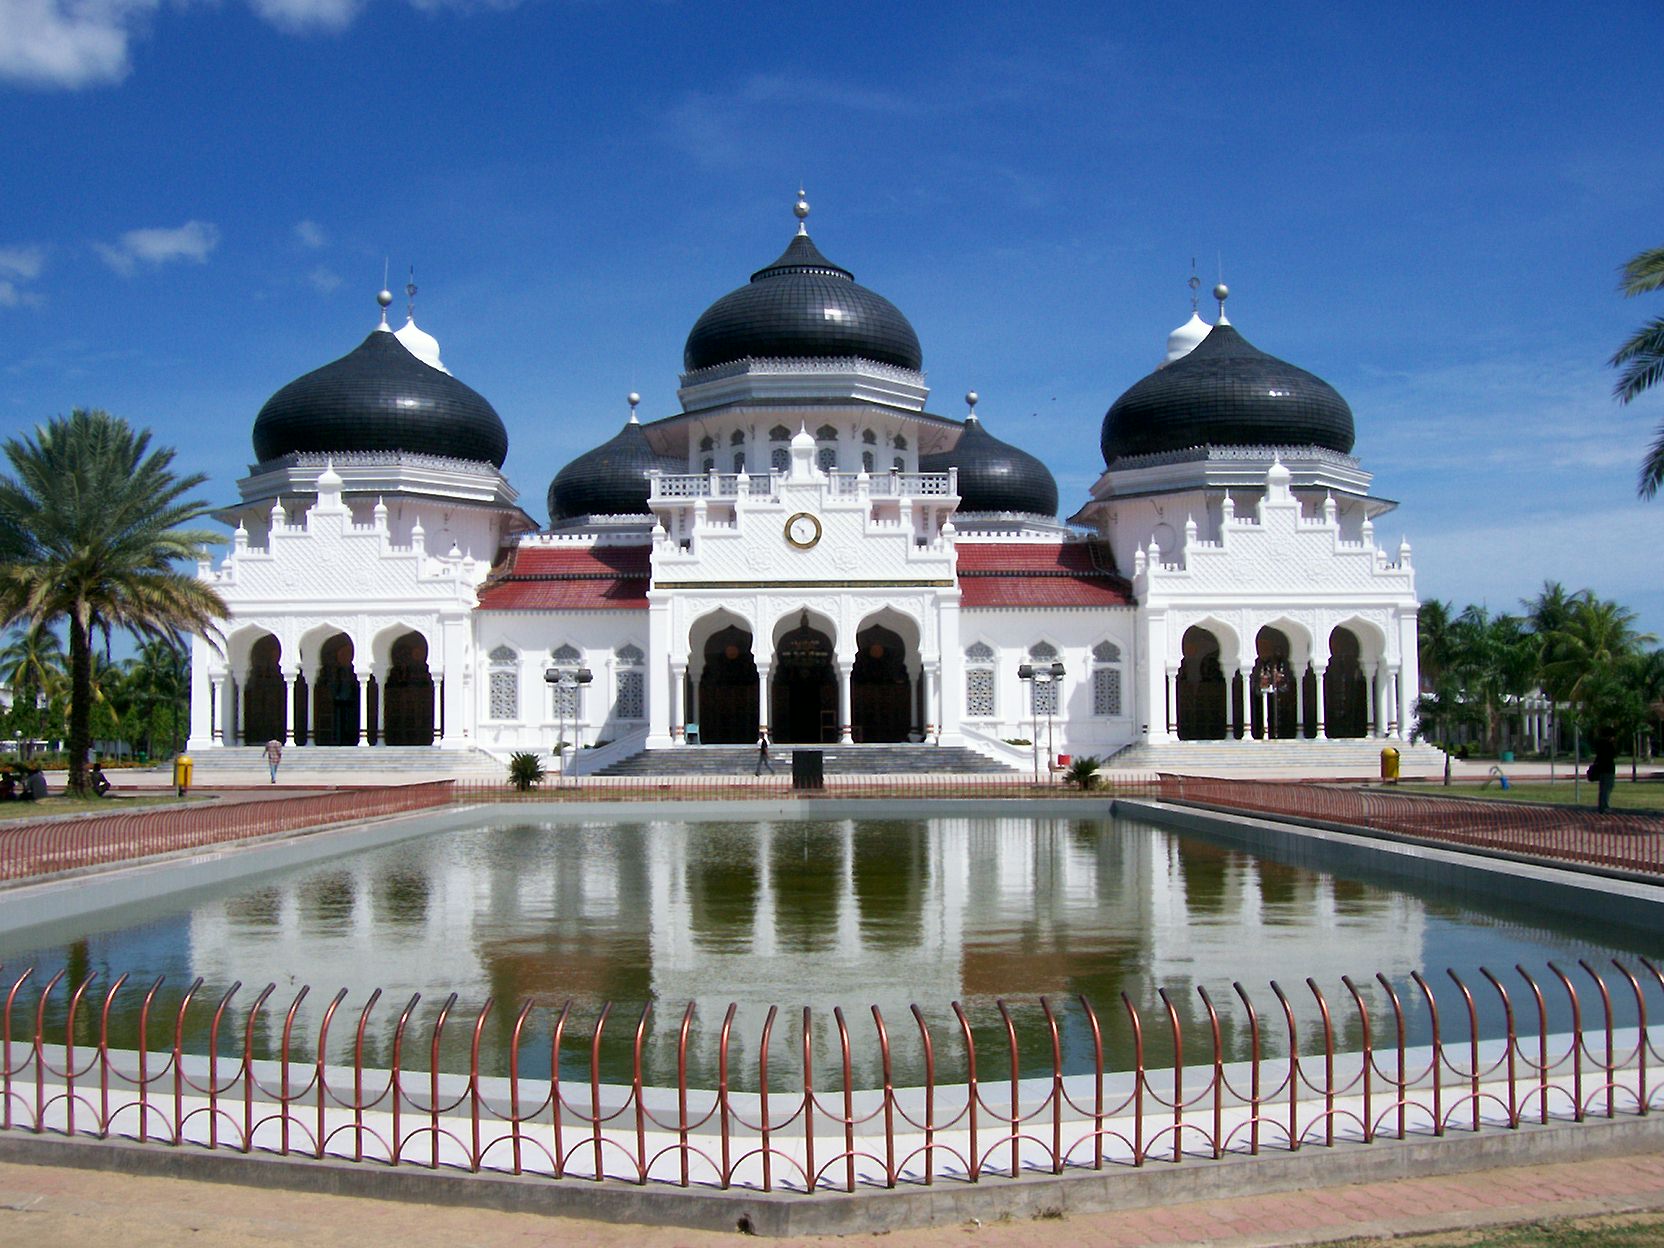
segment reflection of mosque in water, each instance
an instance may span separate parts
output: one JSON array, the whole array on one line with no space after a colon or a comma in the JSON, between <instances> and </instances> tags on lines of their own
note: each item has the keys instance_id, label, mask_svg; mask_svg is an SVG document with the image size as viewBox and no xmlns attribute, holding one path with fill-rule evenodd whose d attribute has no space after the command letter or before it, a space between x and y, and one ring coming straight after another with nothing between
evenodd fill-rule
<instances>
[{"instance_id":1,"label":"reflection of mosque in water","mask_svg":"<svg viewBox=\"0 0 1664 1248\"><path fill-rule=\"evenodd\" d=\"M1013 819L837 820L749 824L678 822L523 825L429 837L200 909L191 925L194 971L213 984L254 967L281 967L300 982L325 999L345 984L351 1020L374 987L386 992L366 1034L382 1050L412 990L431 1003L453 990L469 1014L489 995L497 1002L493 1033L504 1038L521 999L556 1007L570 998L585 1029L604 1000L619 1003L611 1028L629 1032L643 1000L656 1003L648 1041L660 1070L674 1070L674 1044L686 1002L697 1006L693 1043L699 1066L713 1067L722 1017L730 1002L741 1002L732 1060L751 1064L767 1004L782 1006L774 1049L776 1067L795 1067L802 1005L813 1007L816 1066L829 1072L837 1050L832 1008L841 1004L861 1055L872 1054L870 1005L878 1004L899 1046L912 1045L911 1004L951 1035L951 1001L985 1019L996 997L1028 1002L1043 994L1066 1003L1082 993L1119 1027L1122 990L1143 1007L1161 986L1195 1019L1197 981L1225 1002L1233 979L1262 991L1267 980L1401 975L1422 964L1426 914L1417 900L1266 862L1130 822ZM275 1040L282 1007L267 1020Z\"/></svg>"}]
</instances>

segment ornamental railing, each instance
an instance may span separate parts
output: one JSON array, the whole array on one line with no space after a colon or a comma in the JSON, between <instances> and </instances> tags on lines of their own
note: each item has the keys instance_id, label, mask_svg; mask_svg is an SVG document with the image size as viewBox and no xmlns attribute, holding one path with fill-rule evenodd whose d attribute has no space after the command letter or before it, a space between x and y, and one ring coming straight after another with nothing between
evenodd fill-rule
<instances>
[{"instance_id":1,"label":"ornamental railing","mask_svg":"<svg viewBox=\"0 0 1664 1248\"><path fill-rule=\"evenodd\" d=\"M1589 809L1509 800L1454 797L1324 784L1277 782L1163 775L1159 787L1164 797L1202 806L1290 817L1325 824L1367 828L1469 848L1652 875L1664 875L1664 818L1648 814L1615 812L1603 815Z\"/></svg>"},{"instance_id":2,"label":"ornamental railing","mask_svg":"<svg viewBox=\"0 0 1664 1248\"><path fill-rule=\"evenodd\" d=\"M119 813L0 823L0 882L206 847L223 843L443 806L453 801L451 780L404 785L343 789L317 794L269 799L208 801Z\"/></svg>"},{"instance_id":3,"label":"ornamental railing","mask_svg":"<svg viewBox=\"0 0 1664 1248\"><path fill-rule=\"evenodd\" d=\"M1199 985L1201 1023L1185 1030L1179 1001L1158 989L1158 1006L1142 1010L1124 994L1112 1011L1087 1002L996 1003L996 1019L975 1024L957 1001L931 1021L916 1004L903 1017L831 1011L831 1060L817 1062L816 1015L769 1008L756 1030L736 1024L737 1006L707 1021L690 1004L671 1025L674 1079L654 1087L644 1057L655 1007L605 1005L596 1012L490 1000L465 1013L453 993L422 1022L417 995L401 1008L380 1061L365 1040L382 993L349 1007L344 989L298 1024L307 989L286 1000L268 983L239 1011L240 984L204 1001L200 978L168 1005L161 988L21 974L0 979L0 1129L44 1135L440 1170L501 1172L545 1179L805 1192L952 1183L1282 1152L1521 1129L1524 1125L1644 1116L1659 1108L1660 1029L1648 1025L1664 997L1664 974L1643 958L1640 973L1616 961L1604 974L1591 965L1430 980L1417 973L1285 990L1274 980L1256 1001L1239 982L1218 1003ZM689 1076L691 1035L715 1024L716 1078ZM1246 1037L1246 1056L1233 1059L1221 1040L1223 1015ZM921 1074L911 1086L896 1085L897 1052L906 1046ZM1118 1073L1104 1059L1111 1032L1133 1060ZM856 1065L877 1068L875 1086L857 1087ZM1480 1008L1503 1024L1484 1035Z\"/></svg>"},{"instance_id":4,"label":"ornamental railing","mask_svg":"<svg viewBox=\"0 0 1664 1248\"><path fill-rule=\"evenodd\" d=\"M751 474L698 473L684 474L649 473L650 501L670 501L695 498L734 499L741 497L774 497L785 477L777 472ZM823 474L825 489L832 498L853 498L860 496L863 488L869 498L939 497L957 493L957 476L954 470L946 473L882 472L868 474L833 472Z\"/></svg>"}]
</instances>

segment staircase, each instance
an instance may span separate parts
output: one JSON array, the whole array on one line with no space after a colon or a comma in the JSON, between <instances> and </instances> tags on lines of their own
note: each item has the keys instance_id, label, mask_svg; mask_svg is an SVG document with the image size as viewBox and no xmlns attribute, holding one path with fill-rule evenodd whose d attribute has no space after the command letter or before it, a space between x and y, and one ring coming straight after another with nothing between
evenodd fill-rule
<instances>
[{"instance_id":1,"label":"staircase","mask_svg":"<svg viewBox=\"0 0 1664 1248\"><path fill-rule=\"evenodd\" d=\"M447 778L500 779L506 776L506 765L480 750L415 746L332 747L331 746L285 746L278 775L281 783L315 780L320 783L350 784L373 776L373 783L395 783ZM232 746L191 752L195 786L257 778L263 782L270 778L262 746Z\"/></svg>"},{"instance_id":2,"label":"staircase","mask_svg":"<svg viewBox=\"0 0 1664 1248\"><path fill-rule=\"evenodd\" d=\"M823 754L825 775L913 775L1012 774L1013 769L967 748L916 744L888 744L884 745L772 746L769 757L776 774L790 774L793 749L817 749ZM753 774L757 766L756 746L682 746L642 751L603 768L594 774L603 777L717 777Z\"/></svg>"},{"instance_id":3,"label":"staircase","mask_svg":"<svg viewBox=\"0 0 1664 1248\"><path fill-rule=\"evenodd\" d=\"M1191 774L1219 775L1268 773L1279 777L1356 778L1379 776L1382 749L1390 745L1400 751L1400 772L1405 778L1443 775L1445 753L1430 745L1371 738L1261 741L1249 738L1136 744L1109 758L1107 768Z\"/></svg>"}]
</instances>

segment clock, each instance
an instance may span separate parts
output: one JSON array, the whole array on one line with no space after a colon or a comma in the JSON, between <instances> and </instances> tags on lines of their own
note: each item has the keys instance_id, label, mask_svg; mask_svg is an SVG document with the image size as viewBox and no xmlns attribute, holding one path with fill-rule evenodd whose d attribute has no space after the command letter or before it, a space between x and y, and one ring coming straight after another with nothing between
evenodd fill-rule
<instances>
[{"instance_id":1,"label":"clock","mask_svg":"<svg viewBox=\"0 0 1664 1248\"><path fill-rule=\"evenodd\" d=\"M787 518L785 529L786 541L800 549L809 549L816 545L822 536L822 527L817 517L807 512L798 512Z\"/></svg>"}]
</instances>

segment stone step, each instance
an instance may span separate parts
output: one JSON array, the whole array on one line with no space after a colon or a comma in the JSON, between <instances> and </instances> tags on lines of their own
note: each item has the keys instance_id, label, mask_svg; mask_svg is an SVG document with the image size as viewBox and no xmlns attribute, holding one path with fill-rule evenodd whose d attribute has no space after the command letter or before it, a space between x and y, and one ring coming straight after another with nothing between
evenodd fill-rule
<instances>
[{"instance_id":1,"label":"stone step","mask_svg":"<svg viewBox=\"0 0 1664 1248\"><path fill-rule=\"evenodd\" d=\"M347 776L367 770L383 773L409 773L413 779L436 775L502 775L505 765L482 751L471 749L444 749L428 746L373 746L367 747L287 746L282 755L281 772ZM213 776L265 771L267 766L262 747L232 746L190 752L196 782Z\"/></svg>"},{"instance_id":2,"label":"stone step","mask_svg":"<svg viewBox=\"0 0 1664 1248\"><path fill-rule=\"evenodd\" d=\"M794 750L813 749L821 751L826 775L1009 774L1014 770L967 748L921 745L813 746L776 745L770 748L770 761L776 771L790 772ZM720 776L753 773L758 765L755 746L683 746L643 751L601 769L596 774L603 777L692 776Z\"/></svg>"},{"instance_id":3,"label":"stone step","mask_svg":"<svg viewBox=\"0 0 1664 1248\"><path fill-rule=\"evenodd\" d=\"M1115 754L1108 764L1113 767L1157 771L1182 771L1189 767L1213 770L1315 769L1330 773L1342 771L1364 776L1378 772L1382 750L1390 745L1400 752L1400 769L1423 773L1442 769L1445 755L1434 746L1381 739L1366 738L1335 740L1242 740L1141 743Z\"/></svg>"}]
</instances>

